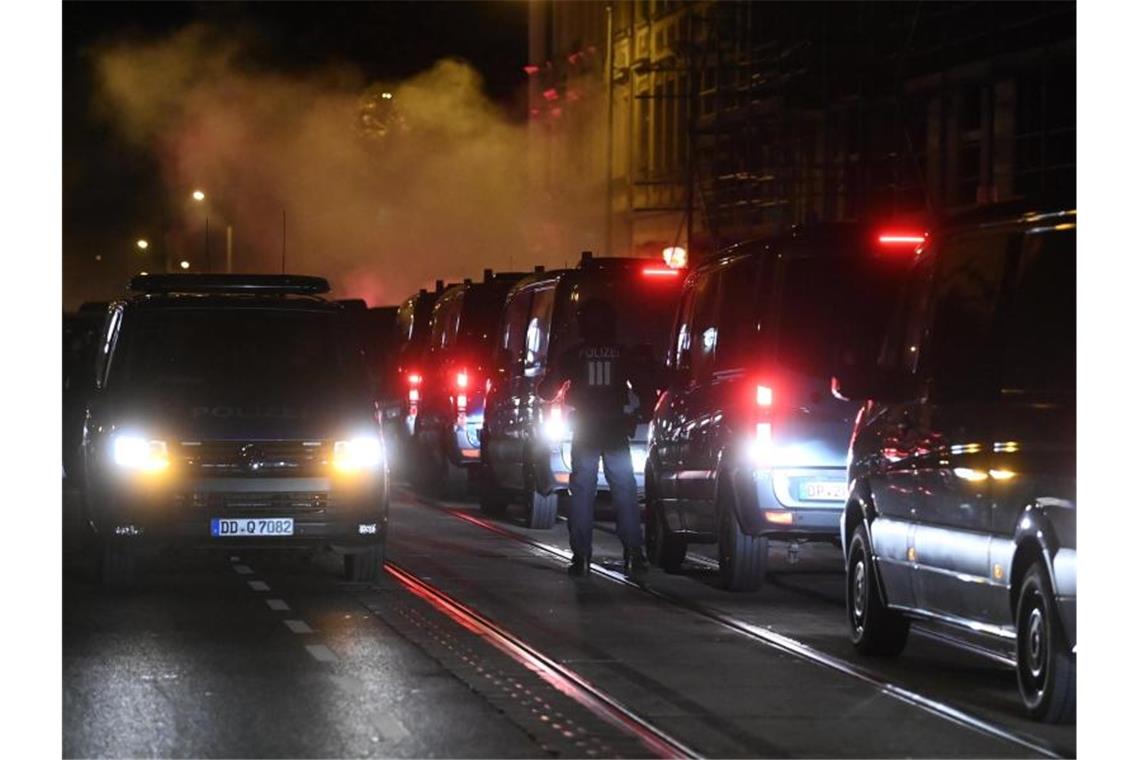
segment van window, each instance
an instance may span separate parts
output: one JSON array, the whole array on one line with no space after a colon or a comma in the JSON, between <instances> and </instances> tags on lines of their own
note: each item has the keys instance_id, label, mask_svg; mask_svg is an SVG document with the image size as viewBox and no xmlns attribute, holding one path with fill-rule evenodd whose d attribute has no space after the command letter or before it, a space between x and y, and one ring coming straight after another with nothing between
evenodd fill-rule
<instances>
[{"instance_id":1,"label":"van window","mask_svg":"<svg viewBox=\"0 0 1140 760\"><path fill-rule=\"evenodd\" d=\"M97 347L95 362L95 375L97 384L101 387L105 385L118 339L118 328L122 320L123 308L119 306L112 309L108 314L102 336Z\"/></svg>"},{"instance_id":2,"label":"van window","mask_svg":"<svg viewBox=\"0 0 1140 760\"><path fill-rule=\"evenodd\" d=\"M691 357L690 353L692 316L696 290L695 283L686 289L680 306L678 310L668 355L668 364L678 371L679 378L688 379L688 375L691 368Z\"/></svg>"},{"instance_id":3,"label":"van window","mask_svg":"<svg viewBox=\"0 0 1140 760\"><path fill-rule=\"evenodd\" d=\"M760 289L760 273L766 257L744 257L730 263L721 270L722 291L715 363L717 370L741 368L754 358L763 310Z\"/></svg>"},{"instance_id":4,"label":"van window","mask_svg":"<svg viewBox=\"0 0 1140 760\"><path fill-rule=\"evenodd\" d=\"M716 354L719 338L719 299L722 268L710 272L698 282L694 298L692 332L689 338L692 377L699 381L711 375Z\"/></svg>"},{"instance_id":5,"label":"van window","mask_svg":"<svg viewBox=\"0 0 1140 760\"><path fill-rule=\"evenodd\" d=\"M1076 230L1032 232L1026 235L1016 277L1005 342L1002 382L1002 391L1041 392L1075 391L1076 384Z\"/></svg>"},{"instance_id":6,"label":"van window","mask_svg":"<svg viewBox=\"0 0 1140 760\"><path fill-rule=\"evenodd\" d=\"M554 304L555 288L553 286L534 291L525 334L525 352L524 368L530 377L544 365L549 344L551 318Z\"/></svg>"},{"instance_id":7,"label":"van window","mask_svg":"<svg viewBox=\"0 0 1140 760\"><path fill-rule=\"evenodd\" d=\"M929 369L938 396L946 400L967 400L983 398L995 390L996 372L994 323L1012 237L1007 233L990 234L952 239L942 249L934 281L931 305L929 350L923 361Z\"/></svg>"},{"instance_id":8,"label":"van window","mask_svg":"<svg viewBox=\"0 0 1140 760\"><path fill-rule=\"evenodd\" d=\"M894 372L907 387L901 389L908 395L917 392L916 374L925 331L934 257L928 253L915 263L903 283L894 314L885 331L886 335L879 358L879 367Z\"/></svg>"},{"instance_id":9,"label":"van window","mask_svg":"<svg viewBox=\"0 0 1140 760\"><path fill-rule=\"evenodd\" d=\"M431 348L438 349L455 345L463 299L462 290L447 295L436 304L432 321Z\"/></svg>"},{"instance_id":10,"label":"van window","mask_svg":"<svg viewBox=\"0 0 1140 760\"><path fill-rule=\"evenodd\" d=\"M525 291L515 294L505 307L502 329L499 347L500 353L499 366L514 366L524 347L527 322L531 300L531 291Z\"/></svg>"}]
</instances>

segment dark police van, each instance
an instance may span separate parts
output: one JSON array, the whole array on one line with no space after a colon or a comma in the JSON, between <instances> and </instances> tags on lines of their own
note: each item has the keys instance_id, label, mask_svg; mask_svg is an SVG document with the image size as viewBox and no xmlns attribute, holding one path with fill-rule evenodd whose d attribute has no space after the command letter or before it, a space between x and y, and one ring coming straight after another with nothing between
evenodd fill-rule
<instances>
[{"instance_id":1,"label":"dark police van","mask_svg":"<svg viewBox=\"0 0 1140 760\"><path fill-rule=\"evenodd\" d=\"M454 497L462 495L468 480L468 472L480 464L480 435L483 424L486 389L499 321L505 299L512 286L523 277L523 273L494 273L488 269L479 283L466 280L445 290L434 305L428 349L420 362L420 403L409 454L416 461L412 467L419 488Z\"/></svg>"},{"instance_id":2,"label":"dark police van","mask_svg":"<svg viewBox=\"0 0 1140 760\"><path fill-rule=\"evenodd\" d=\"M831 396L831 377L845 357L834 349L861 332L879 334L900 280L923 234L879 229L855 223L832 223L734 246L687 278L667 355L671 380L654 413L647 473L646 539L651 561L672 572L682 564L689 543L717 543L721 579L728 590L754 590L765 577L769 539L839 541L838 523L846 498L846 453L857 405Z\"/></svg>"},{"instance_id":3,"label":"dark police van","mask_svg":"<svg viewBox=\"0 0 1140 760\"><path fill-rule=\"evenodd\" d=\"M610 301L618 314L617 342L630 347L647 368L662 364L672 315L675 311L683 272L644 258L595 258L585 252L578 268L535 273L519 281L507 298L499 327L483 432L480 508L493 515L503 512L512 499L520 499L526 507L530 527L549 528L556 522L559 495L568 493L574 412L559 402L548 404L537 398L536 387L556 355L579 341L576 313L578 305L596 297ZM630 448L639 494L644 493L647 424L637 426ZM651 407L655 399L636 399L631 391L629 409ZM598 492L609 492L599 463Z\"/></svg>"},{"instance_id":4,"label":"dark police van","mask_svg":"<svg viewBox=\"0 0 1140 760\"><path fill-rule=\"evenodd\" d=\"M346 574L355 581L376 579L383 560L389 500L385 453L359 341L353 336L346 308L318 297L330 288L323 278L254 275L151 275L132 278L130 298L110 304L96 357L96 388L87 406L82 442L86 517L101 549L104 581L129 581L137 555L171 545L216 547L311 548L331 546L344 553Z\"/></svg>"},{"instance_id":5,"label":"dark police van","mask_svg":"<svg viewBox=\"0 0 1140 760\"><path fill-rule=\"evenodd\" d=\"M867 654L895 655L904 648L911 618L946 628L975 646L990 646L1015 664L1024 705L1035 718L1066 722L1075 716L1076 686L1076 211L1014 213L998 208L975 220L961 220L944 235L936 235L914 263L902 301L876 361L871 351L837 378L837 393L863 400L850 447L850 492L843 518L848 587L847 609L854 645Z\"/></svg>"},{"instance_id":6,"label":"dark police van","mask_svg":"<svg viewBox=\"0 0 1140 760\"><path fill-rule=\"evenodd\" d=\"M397 344L394 370L384 384L381 405L382 423L392 470L403 477L412 474L407 466L411 456L408 447L420 408L423 373L422 363L430 341L431 319L434 305L445 289L443 280L436 280L434 290L421 289L398 305L396 316Z\"/></svg>"}]
</instances>

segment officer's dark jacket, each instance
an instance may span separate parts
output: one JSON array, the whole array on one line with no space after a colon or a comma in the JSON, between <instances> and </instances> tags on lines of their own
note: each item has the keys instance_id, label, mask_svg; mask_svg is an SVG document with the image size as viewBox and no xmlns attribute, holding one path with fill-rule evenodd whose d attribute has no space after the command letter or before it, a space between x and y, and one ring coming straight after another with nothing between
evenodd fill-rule
<instances>
[{"instance_id":1,"label":"officer's dark jacket","mask_svg":"<svg viewBox=\"0 0 1140 760\"><path fill-rule=\"evenodd\" d=\"M611 343L598 344L582 342L572 346L557 356L537 388L538 396L547 401L554 400L565 383L570 382L565 401L572 408L575 440L602 443L623 440L631 436L634 420L623 410L629 399L628 392L631 386L639 401L639 417L651 412L652 390L644 380L645 370L626 347Z\"/></svg>"}]
</instances>

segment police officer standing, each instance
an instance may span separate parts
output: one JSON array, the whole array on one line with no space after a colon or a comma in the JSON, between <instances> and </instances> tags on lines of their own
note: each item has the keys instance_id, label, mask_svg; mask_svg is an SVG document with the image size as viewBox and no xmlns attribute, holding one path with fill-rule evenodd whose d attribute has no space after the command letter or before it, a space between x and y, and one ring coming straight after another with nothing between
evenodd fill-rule
<instances>
[{"instance_id":1,"label":"police officer standing","mask_svg":"<svg viewBox=\"0 0 1140 760\"><path fill-rule=\"evenodd\" d=\"M573 556L568 572L573 576L584 576L589 572L598 466L600 458L616 512L618 535L625 548L625 570L637 578L648 570L636 498L636 487L629 447L638 419L625 411L631 386L639 401L638 416L647 414L651 396L631 351L616 342L616 316L613 306L604 300L594 298L579 306L577 317L581 342L570 347L557 357L537 387L538 395L546 401L554 400L568 383L565 401L573 411L573 439L571 449L570 502L568 525Z\"/></svg>"}]
</instances>

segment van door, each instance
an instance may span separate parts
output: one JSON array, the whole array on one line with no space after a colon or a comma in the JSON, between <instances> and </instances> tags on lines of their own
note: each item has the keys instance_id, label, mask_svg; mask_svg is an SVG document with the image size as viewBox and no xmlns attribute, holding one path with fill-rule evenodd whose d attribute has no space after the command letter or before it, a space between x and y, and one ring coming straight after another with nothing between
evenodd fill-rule
<instances>
[{"instance_id":1,"label":"van door","mask_svg":"<svg viewBox=\"0 0 1140 760\"><path fill-rule=\"evenodd\" d=\"M933 284L928 331L919 361L927 368L930 380L926 399L912 408L902 422L910 426L914 447L915 489L912 496L916 516L911 558L915 568L915 591L918 604L925 610L970 620L988 619L986 586L990 584L989 549L992 520L991 496L992 423L997 407L999 330L1003 315L1002 294L1008 260L1015 249L1018 237L1006 228L952 237L941 247Z\"/></svg>"},{"instance_id":2,"label":"van door","mask_svg":"<svg viewBox=\"0 0 1140 760\"><path fill-rule=\"evenodd\" d=\"M500 484L516 480L516 467L510 463L518 461L519 453L511 451L511 436L518 425L518 401L516 394L522 371L527 321L530 310L532 289L524 289L514 293L505 305L492 371L492 389L487 399L482 447L486 461Z\"/></svg>"},{"instance_id":3,"label":"van door","mask_svg":"<svg viewBox=\"0 0 1140 760\"><path fill-rule=\"evenodd\" d=\"M549 364L550 332L557 282L553 281L540 284L531 290L531 298L526 319L520 371L513 377L511 387L511 416L507 427L505 452L509 463L506 468L504 483L520 490L524 485L524 464L529 464L528 459L538 427L541 404L536 392L537 386Z\"/></svg>"},{"instance_id":4,"label":"van door","mask_svg":"<svg viewBox=\"0 0 1140 760\"><path fill-rule=\"evenodd\" d=\"M682 530L677 507L677 476L681 466L681 442L679 431L686 420L685 407L688 387L691 381L691 349L690 342L695 294L699 280L691 278L687 283L678 309L666 356L666 364L670 370L668 387L653 417L653 439L655 478L655 486L671 530Z\"/></svg>"}]
</instances>

